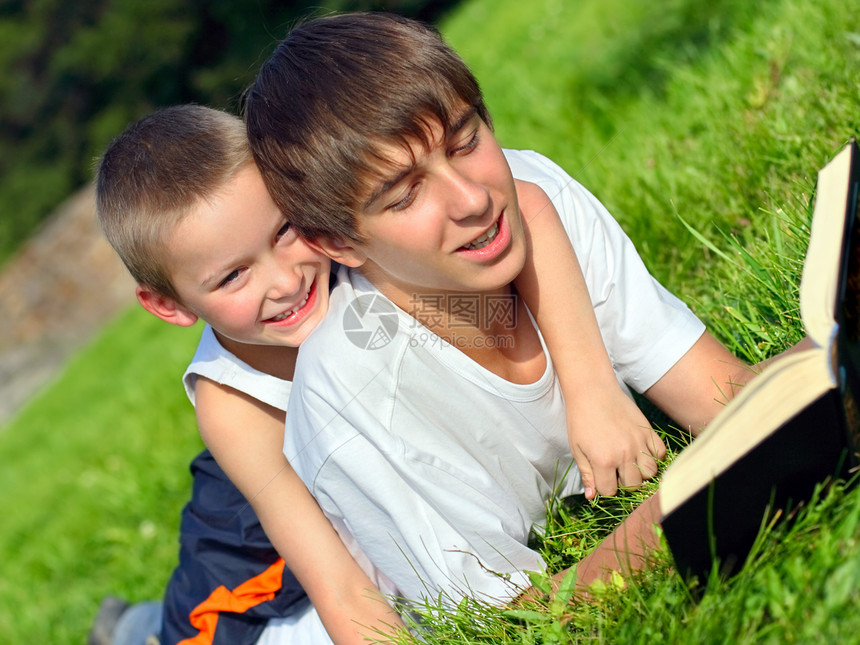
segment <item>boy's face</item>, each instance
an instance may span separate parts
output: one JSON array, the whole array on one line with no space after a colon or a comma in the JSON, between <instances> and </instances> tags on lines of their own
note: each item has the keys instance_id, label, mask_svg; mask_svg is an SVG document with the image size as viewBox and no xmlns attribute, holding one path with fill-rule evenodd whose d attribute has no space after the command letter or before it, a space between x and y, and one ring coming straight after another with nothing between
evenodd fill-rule
<instances>
[{"instance_id":1,"label":"boy's face","mask_svg":"<svg viewBox=\"0 0 860 645\"><path fill-rule=\"evenodd\" d=\"M298 346L322 319L328 307L330 259L310 246L287 225L286 220L270 198L256 165L250 164L207 200L203 200L180 222L168 240L169 269L174 286L182 302L175 305L192 322L198 317L209 323L221 336L240 343Z\"/></svg>"},{"instance_id":2,"label":"boy's face","mask_svg":"<svg viewBox=\"0 0 860 645\"><path fill-rule=\"evenodd\" d=\"M489 292L505 288L521 271L525 258L525 246L515 184L506 160L491 131L474 111L464 109L464 115L447 138L441 123L435 122L430 131L432 146L428 151L419 140L412 144L410 152L394 144L384 150L395 164L384 171L384 179L372 182L359 215L359 231L368 241L356 249L368 259L362 269L379 289L403 309L408 309L416 294L432 292Z\"/></svg>"}]
</instances>

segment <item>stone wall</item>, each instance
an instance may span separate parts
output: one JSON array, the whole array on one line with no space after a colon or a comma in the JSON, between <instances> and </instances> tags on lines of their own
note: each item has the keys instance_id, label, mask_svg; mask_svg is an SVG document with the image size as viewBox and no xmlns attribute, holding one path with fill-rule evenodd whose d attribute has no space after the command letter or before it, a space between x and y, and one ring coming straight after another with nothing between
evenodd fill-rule
<instances>
[{"instance_id":1,"label":"stone wall","mask_svg":"<svg viewBox=\"0 0 860 645\"><path fill-rule=\"evenodd\" d=\"M67 200L28 243L0 270L0 425L7 421L32 395L51 381L72 354L97 333L105 322L134 301L134 283L119 259L104 239L96 221L93 186L88 186Z\"/></svg>"}]
</instances>

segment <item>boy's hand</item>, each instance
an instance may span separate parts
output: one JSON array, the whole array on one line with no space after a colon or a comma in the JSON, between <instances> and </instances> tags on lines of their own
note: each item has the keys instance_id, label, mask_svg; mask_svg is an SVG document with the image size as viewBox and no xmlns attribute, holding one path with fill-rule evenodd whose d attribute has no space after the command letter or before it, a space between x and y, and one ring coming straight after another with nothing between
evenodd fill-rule
<instances>
[{"instance_id":1,"label":"boy's hand","mask_svg":"<svg viewBox=\"0 0 860 645\"><path fill-rule=\"evenodd\" d=\"M619 387L609 388L603 387L579 396L567 405L568 436L572 452L581 473L587 499L593 499L598 493L602 495L615 495L619 487L635 489L658 472L658 460L665 458L666 450L664 443L635 404Z\"/></svg>"}]
</instances>

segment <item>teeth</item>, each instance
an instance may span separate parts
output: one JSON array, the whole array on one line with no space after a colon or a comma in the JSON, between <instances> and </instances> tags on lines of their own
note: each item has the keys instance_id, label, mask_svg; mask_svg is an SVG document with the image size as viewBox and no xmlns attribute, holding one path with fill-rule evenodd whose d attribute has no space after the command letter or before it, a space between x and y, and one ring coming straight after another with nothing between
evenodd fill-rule
<instances>
[{"instance_id":1,"label":"teeth","mask_svg":"<svg viewBox=\"0 0 860 645\"><path fill-rule=\"evenodd\" d=\"M298 311L303 307L304 307L308 300L308 295L306 295L304 299L295 307L288 311L278 315L270 318L271 321L276 322L281 321L296 313Z\"/></svg>"},{"instance_id":2,"label":"teeth","mask_svg":"<svg viewBox=\"0 0 860 645\"><path fill-rule=\"evenodd\" d=\"M464 248L470 250L474 250L482 248L486 246L493 241L498 233L498 222L496 222L486 234L468 244L464 245Z\"/></svg>"}]
</instances>

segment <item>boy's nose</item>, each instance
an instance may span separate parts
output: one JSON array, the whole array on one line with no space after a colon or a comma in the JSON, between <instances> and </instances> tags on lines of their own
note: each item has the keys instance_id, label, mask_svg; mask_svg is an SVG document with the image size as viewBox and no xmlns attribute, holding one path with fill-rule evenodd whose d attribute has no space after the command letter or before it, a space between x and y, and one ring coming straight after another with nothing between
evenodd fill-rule
<instances>
[{"instance_id":1,"label":"boy's nose","mask_svg":"<svg viewBox=\"0 0 860 645\"><path fill-rule=\"evenodd\" d=\"M269 299L275 301L287 301L298 298L304 295L301 291L309 285L303 285L302 272L294 268L287 270L275 264L272 270L268 295Z\"/></svg>"},{"instance_id":2,"label":"boy's nose","mask_svg":"<svg viewBox=\"0 0 860 645\"><path fill-rule=\"evenodd\" d=\"M448 194L450 199L449 204L449 209L452 219L459 220L484 215L490 207L490 197L488 189L482 183L472 180L469 176L455 171L451 173Z\"/></svg>"}]
</instances>

